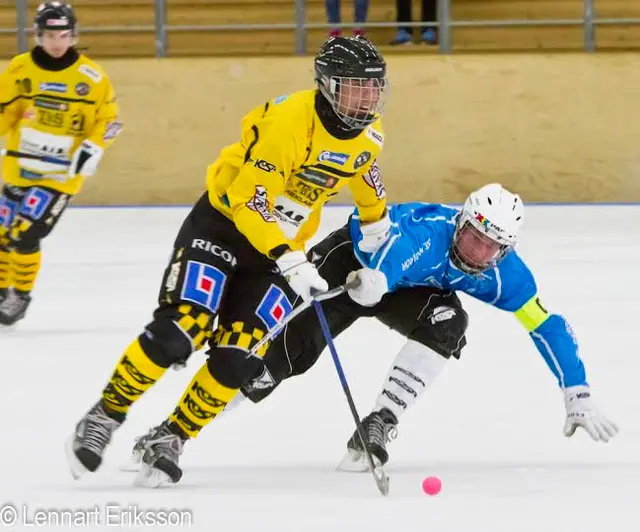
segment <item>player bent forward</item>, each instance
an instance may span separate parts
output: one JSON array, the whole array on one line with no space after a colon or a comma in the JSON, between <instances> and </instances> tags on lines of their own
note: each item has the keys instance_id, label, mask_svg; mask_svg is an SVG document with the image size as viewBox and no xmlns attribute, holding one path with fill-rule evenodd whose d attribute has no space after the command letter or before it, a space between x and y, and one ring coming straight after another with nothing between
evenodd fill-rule
<instances>
[{"instance_id":1,"label":"player bent forward","mask_svg":"<svg viewBox=\"0 0 640 532\"><path fill-rule=\"evenodd\" d=\"M241 141L223 149L219 158L207 170L207 190L186 218L175 240L173 253L165 272L154 319L123 353L98 402L78 424L67 445L67 456L74 477L97 469L115 430L123 423L130 407L174 364L182 362L210 340L209 360L199 369L174 410L148 440L143 459L145 466L136 483L151 486L177 482L183 475L178 463L184 442L197 436L258 370L267 344L254 356L247 356L250 349L292 309L296 297L309 298L312 289L325 290L329 287L304 254L305 243L317 230L322 205L348 183L360 215L367 223L362 248L373 251L386 240L390 224L374 161L382 149L383 139L380 117L387 84L385 61L375 47L363 38L334 38L325 43L315 60L317 90L307 90L271 100L251 111L243 120ZM214 317L219 318L217 332L212 338Z\"/></svg>"},{"instance_id":2,"label":"player bent forward","mask_svg":"<svg viewBox=\"0 0 640 532\"><path fill-rule=\"evenodd\" d=\"M464 345L468 318L455 292L461 291L488 304L514 314L527 331L563 392L566 411L564 434L571 437L580 426L596 441L606 442L618 432L617 426L601 413L593 403L584 365L579 356L576 340L566 320L561 315L549 313L541 304L533 274L514 249L523 220L523 206L520 198L494 183L472 192L461 210L438 204L412 203L396 205L390 208L392 231L388 242L375 253L363 253L358 246L363 237L361 221L355 211L346 226L333 233L309 252L321 274L331 286L341 285L347 277L360 277L361 285L347 294L323 303L332 334L337 336L361 317L373 317L408 338L392 364L372 412L363 421L368 444L378 462L387 463L387 440L397 433L398 420L433 383L450 357L459 358ZM314 311L310 309L292 321L281 336L270 347L264 359L267 371L243 388L243 394L255 402L265 399L282 380L305 372L314 364L326 345ZM348 453L342 467L349 469L367 469L359 437L355 433L347 443ZM265 388L271 380L274 386Z\"/></svg>"}]
</instances>

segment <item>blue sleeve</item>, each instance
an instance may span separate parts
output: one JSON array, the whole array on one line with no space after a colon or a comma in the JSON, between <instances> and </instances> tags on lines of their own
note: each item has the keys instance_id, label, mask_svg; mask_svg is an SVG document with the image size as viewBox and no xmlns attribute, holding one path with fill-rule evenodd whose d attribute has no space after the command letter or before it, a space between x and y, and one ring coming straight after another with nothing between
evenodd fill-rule
<instances>
[{"instance_id":1,"label":"blue sleeve","mask_svg":"<svg viewBox=\"0 0 640 532\"><path fill-rule=\"evenodd\" d=\"M584 365L579 356L577 341L567 321L561 315L549 313L541 303L533 274L521 258L514 251L502 260L494 271L494 291L488 290L487 297L494 296L493 302L479 297L485 294L477 294L478 297L503 310L512 312L526 329L542 357L562 388L570 386L587 384Z\"/></svg>"},{"instance_id":2,"label":"blue sleeve","mask_svg":"<svg viewBox=\"0 0 640 532\"><path fill-rule=\"evenodd\" d=\"M534 330L529 333L545 362L556 378L560 387L564 388L577 385L588 385L585 367L579 356L577 342L568 322L561 316L557 314L551 314L545 321Z\"/></svg>"},{"instance_id":3,"label":"blue sleeve","mask_svg":"<svg viewBox=\"0 0 640 532\"><path fill-rule=\"evenodd\" d=\"M358 242L363 238L359 228L359 221L356 216L352 216L351 225L351 233L354 246L354 253L363 266L380 271L385 275L389 291L393 290L406 281L420 283L423 279L422 261L428 262L428 253L423 252L429 249L431 232L430 228L420 223L411 223L409 216L411 212L408 208L410 204L402 205L406 212L399 208L393 207L391 211L392 225L389 239L380 249L373 254L368 254L361 251L358 246Z\"/></svg>"}]
</instances>

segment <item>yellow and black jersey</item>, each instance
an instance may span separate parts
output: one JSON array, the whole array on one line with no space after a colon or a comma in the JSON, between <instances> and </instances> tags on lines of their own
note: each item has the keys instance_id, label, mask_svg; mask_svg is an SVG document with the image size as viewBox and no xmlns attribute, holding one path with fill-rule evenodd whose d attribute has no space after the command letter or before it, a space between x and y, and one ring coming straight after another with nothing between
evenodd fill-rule
<instances>
[{"instance_id":1,"label":"yellow and black jersey","mask_svg":"<svg viewBox=\"0 0 640 532\"><path fill-rule=\"evenodd\" d=\"M306 243L315 233L319 225L322 205L348 184L363 222L378 221L386 210L385 194L375 161L383 146L384 136L379 120L370 125L354 138L343 141L330 135L323 125L315 109L316 90L307 90L273 99L248 113L243 119L241 140L223 149L219 158L209 166L207 174L207 188L210 201L214 207L231 219L257 250L270 257L272 251L287 246L294 250L304 249Z\"/></svg>"},{"instance_id":2,"label":"yellow and black jersey","mask_svg":"<svg viewBox=\"0 0 640 532\"><path fill-rule=\"evenodd\" d=\"M114 140L122 126L118 119L119 110L114 89L110 80L100 66L83 55L79 55L77 60L69 66L60 70L45 70L35 63L30 52L16 56L5 71L0 75L0 135L7 135L6 149L36 155L49 156L70 161L74 151L86 138L106 149ZM68 167L27 158L5 157L2 164L2 177L6 183L19 186L45 186L66 194L75 194L80 190L84 178L78 175L70 179L67 174Z\"/></svg>"}]
</instances>

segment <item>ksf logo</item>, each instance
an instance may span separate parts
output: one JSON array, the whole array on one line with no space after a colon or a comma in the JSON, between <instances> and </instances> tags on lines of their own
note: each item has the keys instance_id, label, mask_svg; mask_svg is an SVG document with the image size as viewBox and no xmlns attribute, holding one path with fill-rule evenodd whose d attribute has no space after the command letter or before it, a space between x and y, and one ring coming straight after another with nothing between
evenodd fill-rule
<instances>
[{"instance_id":1,"label":"ksf logo","mask_svg":"<svg viewBox=\"0 0 640 532\"><path fill-rule=\"evenodd\" d=\"M233 266L237 266L237 261L233 254L228 251L223 249L218 245L212 243L212 242L202 239L194 239L192 242L192 248L200 249L211 253L215 256L220 257L224 260L229 263Z\"/></svg>"},{"instance_id":2,"label":"ksf logo","mask_svg":"<svg viewBox=\"0 0 640 532\"><path fill-rule=\"evenodd\" d=\"M254 166L268 173L276 171L276 166L271 163L265 160L261 159L257 159L254 164Z\"/></svg>"}]
</instances>

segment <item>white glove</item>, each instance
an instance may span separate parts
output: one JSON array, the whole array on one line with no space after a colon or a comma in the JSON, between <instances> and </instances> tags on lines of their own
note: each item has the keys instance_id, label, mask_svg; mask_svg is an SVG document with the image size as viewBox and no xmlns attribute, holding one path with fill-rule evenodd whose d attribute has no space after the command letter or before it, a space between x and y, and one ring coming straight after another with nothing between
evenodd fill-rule
<instances>
[{"instance_id":1,"label":"white glove","mask_svg":"<svg viewBox=\"0 0 640 532\"><path fill-rule=\"evenodd\" d=\"M598 441L607 442L616 435L619 429L617 425L601 414L593 403L590 396L590 390L588 386L580 385L566 388L564 391L565 398L566 416L564 427L564 434L567 438L573 436L577 428L581 427L590 435L593 440Z\"/></svg>"},{"instance_id":2,"label":"white glove","mask_svg":"<svg viewBox=\"0 0 640 532\"><path fill-rule=\"evenodd\" d=\"M284 254L275 261L282 275L287 281L292 289L305 301L309 301L312 297L311 290L314 289L318 291L323 292L328 290L328 284L319 274L315 266L307 260L306 256L303 251L292 251Z\"/></svg>"},{"instance_id":3,"label":"white glove","mask_svg":"<svg viewBox=\"0 0 640 532\"><path fill-rule=\"evenodd\" d=\"M348 284L357 278L360 282L358 286L347 291L352 300L361 305L369 307L377 304L388 290L388 286L386 276L380 271L367 268L363 268L359 270L350 272L347 277Z\"/></svg>"},{"instance_id":4,"label":"white glove","mask_svg":"<svg viewBox=\"0 0 640 532\"><path fill-rule=\"evenodd\" d=\"M368 253L374 253L388 240L391 225L388 211L383 218L375 222L363 224L360 225L360 230L363 236L363 237L358 244L359 249L363 252Z\"/></svg>"},{"instance_id":5,"label":"white glove","mask_svg":"<svg viewBox=\"0 0 640 532\"><path fill-rule=\"evenodd\" d=\"M76 150L73 155L70 165L68 175L72 178L79 174L85 177L90 177L94 175L97 170L97 167L104 153L104 149L93 142L89 140L84 140Z\"/></svg>"}]
</instances>

